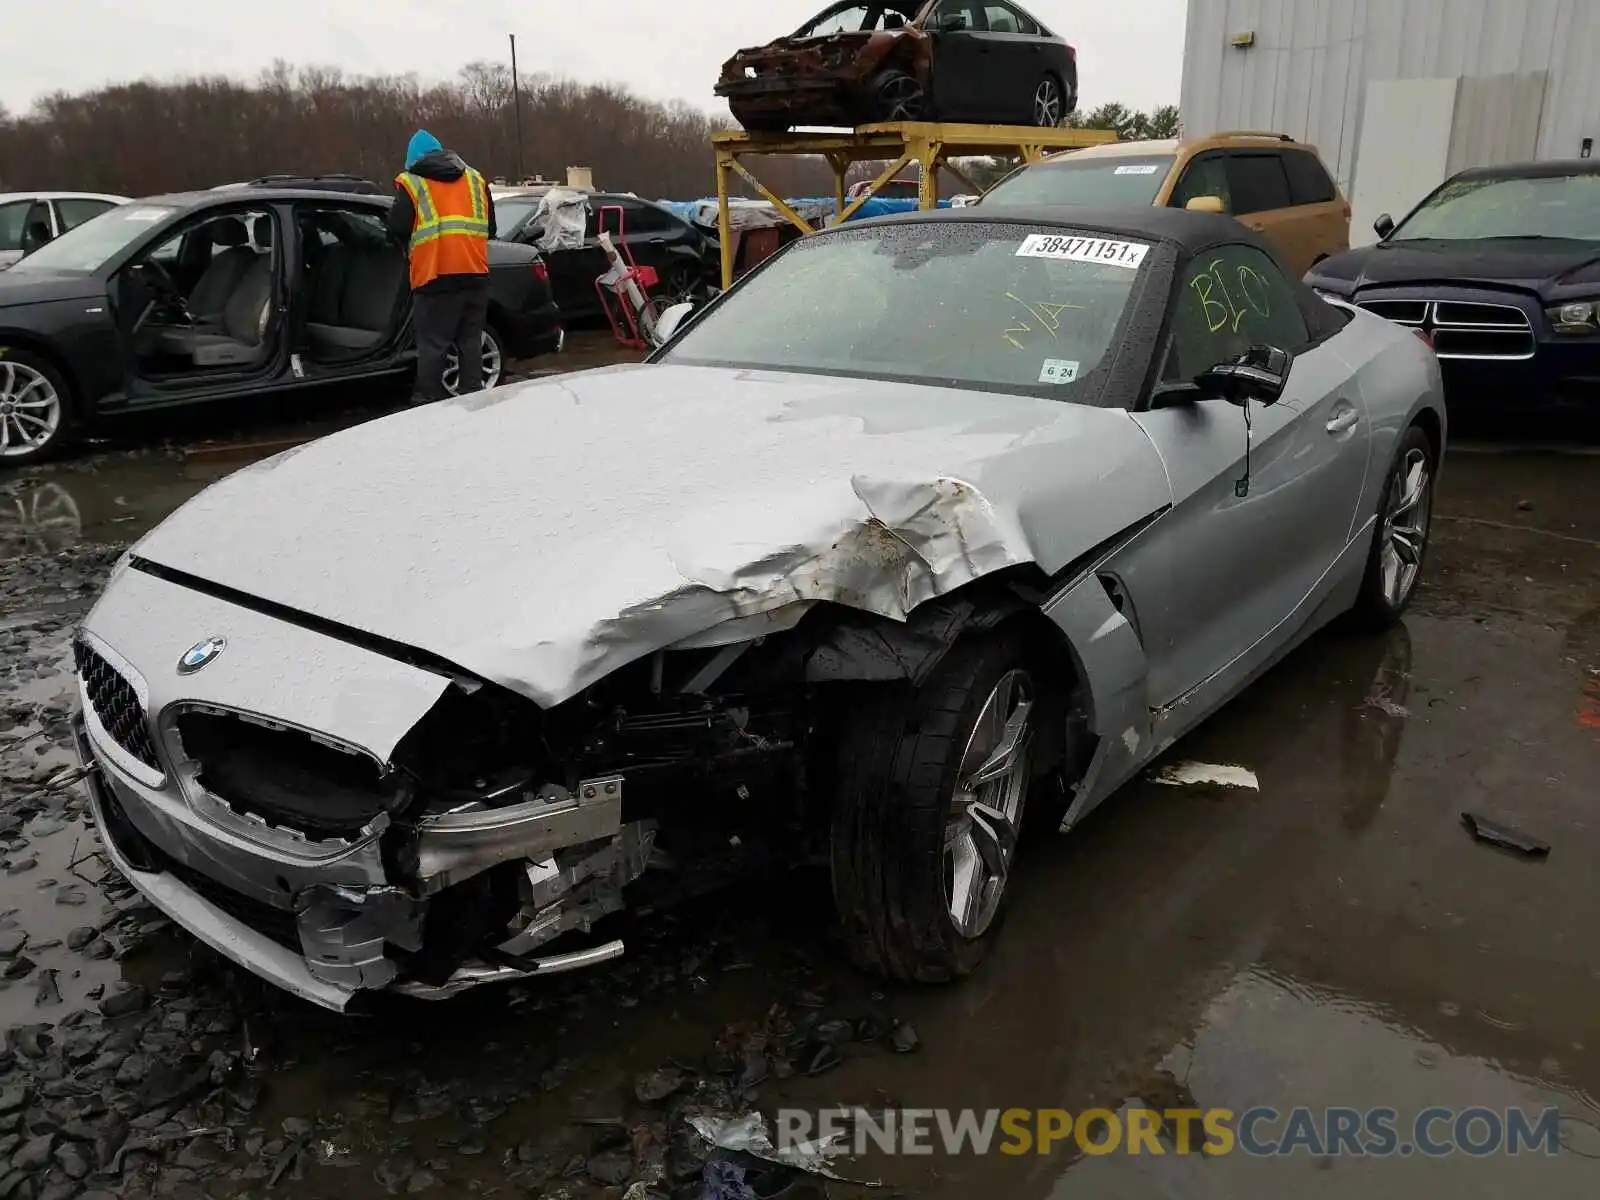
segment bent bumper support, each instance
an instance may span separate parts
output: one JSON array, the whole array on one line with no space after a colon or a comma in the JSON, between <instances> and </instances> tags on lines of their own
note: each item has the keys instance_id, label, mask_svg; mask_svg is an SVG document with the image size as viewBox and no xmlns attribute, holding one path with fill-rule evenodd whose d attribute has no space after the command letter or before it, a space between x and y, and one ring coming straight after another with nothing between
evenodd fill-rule
<instances>
[{"instance_id":1,"label":"bent bumper support","mask_svg":"<svg viewBox=\"0 0 1600 1200\"><path fill-rule=\"evenodd\" d=\"M92 769L84 779L103 848L111 864L146 900L184 930L211 949L285 991L324 1008L343 1013L355 997L355 990L316 979L304 958L239 921L168 872L138 869L122 850L113 831L122 817L99 769ZM80 739L85 765L93 767L95 762Z\"/></svg>"},{"instance_id":2,"label":"bent bumper support","mask_svg":"<svg viewBox=\"0 0 1600 1200\"><path fill-rule=\"evenodd\" d=\"M522 925L482 961L468 961L440 985L398 980L399 964L385 950L419 951L427 900L394 886L355 887L321 883L303 889L294 897L293 923L301 954L287 943L292 934L280 928L276 939L229 911L225 895L214 899L187 880L180 864L166 865L166 852L149 842L125 814L116 784L96 758L81 719L74 728L92 812L109 862L148 901L197 940L290 994L333 1011L346 1012L361 993L387 990L426 999L442 999L481 985L581 969L622 956L622 941L544 957L531 957L529 951L567 931L588 929L595 919L622 908L622 887L643 871L655 834L650 822L621 827L621 780L587 780L574 796L551 796L514 808L453 815L433 823L420 848L435 874L426 884L426 894L500 863L527 858ZM577 859L565 851L588 844Z\"/></svg>"}]
</instances>

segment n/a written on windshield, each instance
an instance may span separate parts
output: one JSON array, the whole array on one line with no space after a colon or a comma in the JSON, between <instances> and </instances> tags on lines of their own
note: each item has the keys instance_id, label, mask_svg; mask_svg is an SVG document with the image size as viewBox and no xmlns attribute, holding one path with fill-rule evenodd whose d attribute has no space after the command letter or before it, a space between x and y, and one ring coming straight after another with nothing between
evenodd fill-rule
<instances>
[{"instance_id":1,"label":"n/a written on windshield","mask_svg":"<svg viewBox=\"0 0 1600 1200\"><path fill-rule=\"evenodd\" d=\"M1150 248L1148 244L1101 238L1078 236L1035 234L1027 236L1016 252L1016 256L1043 258L1116 266L1137 271Z\"/></svg>"}]
</instances>

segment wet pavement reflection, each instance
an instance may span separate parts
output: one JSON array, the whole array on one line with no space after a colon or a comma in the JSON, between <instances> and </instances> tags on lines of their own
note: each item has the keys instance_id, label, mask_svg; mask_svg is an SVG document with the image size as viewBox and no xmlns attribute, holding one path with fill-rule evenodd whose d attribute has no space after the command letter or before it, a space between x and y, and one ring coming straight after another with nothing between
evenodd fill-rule
<instances>
[{"instance_id":1,"label":"wet pavement reflection","mask_svg":"<svg viewBox=\"0 0 1600 1200\"><path fill-rule=\"evenodd\" d=\"M0 1077L0 1196L51 1163L53 1193L374 1197L387 1194L622 1195L629 1168L682 1135L641 1072L743 1073L757 1107L978 1108L1395 1108L1403 1125L1428 1106L1562 1109L1562 1152L1550 1157L1093 1154L1068 1141L1047 1154L861 1156L838 1170L932 1197L1593 1196L1600 1193L1600 818L1600 473L1592 456L1501 451L1454 454L1444 475L1425 587L1404 625L1383 637L1322 633L1175 749L1175 758L1248 767L1260 789L1130 784L1071 835L1029 842L1002 938L980 974L950 988L892 989L849 971L828 930L826 881L807 873L618 925L630 956L595 972L431 1006L388 1004L366 1019L340 1019L283 999L174 934L106 879L77 801L47 789L64 756L68 636L114 558L131 539L238 461L154 451L67 463L0 482L0 830L6 855L0 881L0 1009L8 1031ZM1548 860L1522 858L1473 841L1459 820L1470 810L1549 841ZM849 1029L915 1029L907 1054ZM850 1020L832 1059L808 1058L838 1020ZM104 1150L86 1131L135 1148L69 1173ZM809 1030L800 1056L776 1051L788 1026ZM115 1083L73 1083L95 1061Z\"/></svg>"}]
</instances>

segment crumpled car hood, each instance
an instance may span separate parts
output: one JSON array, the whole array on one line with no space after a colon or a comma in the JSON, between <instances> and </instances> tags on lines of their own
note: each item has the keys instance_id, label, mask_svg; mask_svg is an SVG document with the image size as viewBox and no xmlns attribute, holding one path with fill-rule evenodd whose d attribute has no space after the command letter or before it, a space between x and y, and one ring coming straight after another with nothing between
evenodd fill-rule
<instances>
[{"instance_id":1,"label":"crumpled car hood","mask_svg":"<svg viewBox=\"0 0 1600 1200\"><path fill-rule=\"evenodd\" d=\"M435 654L550 707L630 661L728 622L832 600L899 620L922 602L1002 568L1032 561L1053 572L1171 500L1161 459L1127 413L1030 398L873 381L670 365L640 365L568 375L429 405L347 430L243 469L196 496L134 549L151 562Z\"/></svg>"}]
</instances>

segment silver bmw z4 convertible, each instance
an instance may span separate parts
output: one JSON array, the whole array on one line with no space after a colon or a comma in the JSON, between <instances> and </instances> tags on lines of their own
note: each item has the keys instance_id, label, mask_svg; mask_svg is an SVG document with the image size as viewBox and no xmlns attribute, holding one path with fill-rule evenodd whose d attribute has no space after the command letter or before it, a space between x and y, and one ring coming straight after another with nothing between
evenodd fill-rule
<instances>
[{"instance_id":1,"label":"silver bmw z4 convertible","mask_svg":"<svg viewBox=\"0 0 1600 1200\"><path fill-rule=\"evenodd\" d=\"M983 207L854 223L797 241L701 310L664 315L671 336L649 361L508 386L405 411L290 450L213 484L127 552L76 639L81 750L105 852L137 889L201 941L293 994L340 1011L383 991L430 997L592 965L624 953L608 915L713 881L805 862L828 864L845 941L861 965L899 979L938 981L972 972L996 934L1021 833L1069 829L1190 729L1336 616L1375 627L1398 620L1418 587L1447 427L1437 360L1414 333L1318 295L1286 275L1263 242L1230 218L1171 210L1024 212Z\"/></svg>"}]
</instances>

